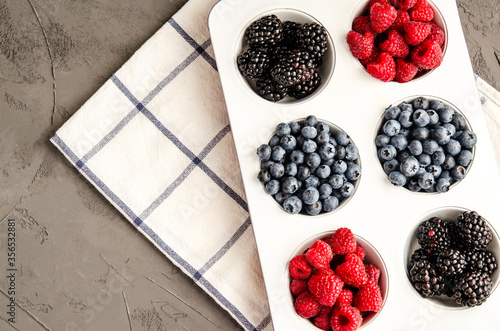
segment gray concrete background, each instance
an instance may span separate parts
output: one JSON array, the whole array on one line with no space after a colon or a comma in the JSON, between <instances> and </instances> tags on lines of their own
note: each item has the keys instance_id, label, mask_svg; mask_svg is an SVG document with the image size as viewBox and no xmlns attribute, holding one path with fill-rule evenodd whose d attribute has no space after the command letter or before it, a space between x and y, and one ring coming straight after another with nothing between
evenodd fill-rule
<instances>
[{"instance_id":1,"label":"gray concrete background","mask_svg":"<svg viewBox=\"0 0 500 331\"><path fill-rule=\"evenodd\" d=\"M171 263L115 210L64 158L47 140L132 54L184 4L187 0L0 0L0 275L0 330L235 330L240 328L228 314ZM500 85L500 4L498 0L459 1L458 6L472 62L476 73L498 89ZM7 218L17 219L17 316L15 324L8 324L6 311L8 283L3 273L7 266Z\"/></svg>"}]
</instances>

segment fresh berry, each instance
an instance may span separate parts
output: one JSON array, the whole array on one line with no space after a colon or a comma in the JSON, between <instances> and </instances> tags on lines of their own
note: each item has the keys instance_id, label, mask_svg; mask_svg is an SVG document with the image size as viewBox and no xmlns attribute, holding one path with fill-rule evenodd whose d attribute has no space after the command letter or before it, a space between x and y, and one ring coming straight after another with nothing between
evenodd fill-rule
<instances>
[{"instance_id":1,"label":"fresh berry","mask_svg":"<svg viewBox=\"0 0 500 331\"><path fill-rule=\"evenodd\" d=\"M430 24L422 22L411 22L404 24L403 28L405 32L405 39L408 44L414 46L418 45L424 41L429 35L431 31L431 27Z\"/></svg>"},{"instance_id":2,"label":"fresh berry","mask_svg":"<svg viewBox=\"0 0 500 331\"><path fill-rule=\"evenodd\" d=\"M431 253L437 252L450 247L451 244L450 239L450 235L448 232L448 223L436 217L435 217L423 222L419 225L417 235L416 235L418 242L421 246L423 248L427 250Z\"/></svg>"},{"instance_id":3,"label":"fresh berry","mask_svg":"<svg viewBox=\"0 0 500 331\"><path fill-rule=\"evenodd\" d=\"M292 277L298 279L303 279L301 280L307 279L311 275L312 269L311 265L308 263L305 254L301 254L296 256L289 262L289 270Z\"/></svg>"},{"instance_id":4,"label":"fresh berry","mask_svg":"<svg viewBox=\"0 0 500 331\"><path fill-rule=\"evenodd\" d=\"M465 249L464 253L467 264L467 270L472 271L479 271L487 273L490 275L497 269L497 264L495 256L491 252L483 250L469 249Z\"/></svg>"},{"instance_id":5,"label":"fresh berry","mask_svg":"<svg viewBox=\"0 0 500 331\"><path fill-rule=\"evenodd\" d=\"M444 290L445 286L444 280L442 276L438 273L433 263L427 260L421 260L413 265L409 272L410 281L417 292L424 298L437 296L442 294Z\"/></svg>"},{"instance_id":6,"label":"fresh berry","mask_svg":"<svg viewBox=\"0 0 500 331\"><path fill-rule=\"evenodd\" d=\"M338 228L332 236L331 247L332 245L332 250L334 254L344 255L354 253L356 249L356 240L351 230L347 228Z\"/></svg>"},{"instance_id":7,"label":"fresh berry","mask_svg":"<svg viewBox=\"0 0 500 331\"><path fill-rule=\"evenodd\" d=\"M430 39L428 39L423 41L420 45L416 46L411 52L411 58L413 62L421 69L434 69L438 67L442 63L443 59L443 54L441 48L437 42Z\"/></svg>"},{"instance_id":8,"label":"fresh berry","mask_svg":"<svg viewBox=\"0 0 500 331\"><path fill-rule=\"evenodd\" d=\"M297 32L298 30L301 26L301 24L291 21L286 21L282 23L283 27L283 44L287 46L292 48L296 48L297 46Z\"/></svg>"},{"instance_id":9,"label":"fresh berry","mask_svg":"<svg viewBox=\"0 0 500 331\"><path fill-rule=\"evenodd\" d=\"M314 325L321 330L327 331L331 330L330 319L331 321L331 316L333 311L333 307L324 306L318 314L314 317L313 322Z\"/></svg>"},{"instance_id":10,"label":"fresh berry","mask_svg":"<svg viewBox=\"0 0 500 331\"><path fill-rule=\"evenodd\" d=\"M478 214L477 212L473 211L470 212L466 211L459 215L457 222L457 234L460 241L464 246L471 248L482 249L487 248L493 237L492 232L489 226L483 217Z\"/></svg>"},{"instance_id":11,"label":"fresh berry","mask_svg":"<svg viewBox=\"0 0 500 331\"><path fill-rule=\"evenodd\" d=\"M362 35L363 35L367 32L369 32L375 37L377 33L376 32L372 30L370 16L359 16L353 20L352 29Z\"/></svg>"},{"instance_id":12,"label":"fresh berry","mask_svg":"<svg viewBox=\"0 0 500 331\"><path fill-rule=\"evenodd\" d=\"M368 281L365 286L361 287L354 297L354 306L362 312L368 311L377 312L382 308L383 302L381 291L379 286L373 281Z\"/></svg>"},{"instance_id":13,"label":"fresh berry","mask_svg":"<svg viewBox=\"0 0 500 331\"><path fill-rule=\"evenodd\" d=\"M271 68L271 76L277 83L287 87L291 86L297 83L309 80L312 76L313 70L316 66L308 53L301 51L295 51L285 58L281 59L276 65Z\"/></svg>"},{"instance_id":14,"label":"fresh berry","mask_svg":"<svg viewBox=\"0 0 500 331\"><path fill-rule=\"evenodd\" d=\"M335 303L335 306L339 307L340 306L347 305L351 305L352 304L354 295L352 291L346 288L344 288L340 293Z\"/></svg>"},{"instance_id":15,"label":"fresh berry","mask_svg":"<svg viewBox=\"0 0 500 331\"><path fill-rule=\"evenodd\" d=\"M282 40L283 36L283 28L281 20L277 16L273 15L268 15L252 23L247 29L245 33L245 38L249 46L266 47L277 44Z\"/></svg>"},{"instance_id":16,"label":"fresh berry","mask_svg":"<svg viewBox=\"0 0 500 331\"><path fill-rule=\"evenodd\" d=\"M392 28L396 29L400 31L404 31L403 28L406 23L410 22L410 17L407 11L405 10L397 10L397 15L395 20L392 26Z\"/></svg>"},{"instance_id":17,"label":"fresh berry","mask_svg":"<svg viewBox=\"0 0 500 331\"><path fill-rule=\"evenodd\" d=\"M437 256L436 267L440 274L446 277L452 277L463 273L467 265L466 258L459 250L451 249L445 249L439 252Z\"/></svg>"},{"instance_id":18,"label":"fresh berry","mask_svg":"<svg viewBox=\"0 0 500 331\"><path fill-rule=\"evenodd\" d=\"M379 57L381 52L379 48L378 47L374 45L371 55L368 58L364 59L360 59L360 63L365 67L370 63L372 62L376 62Z\"/></svg>"},{"instance_id":19,"label":"fresh berry","mask_svg":"<svg viewBox=\"0 0 500 331\"><path fill-rule=\"evenodd\" d=\"M427 39L433 40L437 42L441 48L443 48L445 40L445 34L443 30L433 22L429 22L429 23L431 26L431 31Z\"/></svg>"},{"instance_id":20,"label":"fresh berry","mask_svg":"<svg viewBox=\"0 0 500 331\"><path fill-rule=\"evenodd\" d=\"M414 6L417 2L417 0L396 0L396 4L394 6L399 9L404 10L408 10Z\"/></svg>"},{"instance_id":21,"label":"fresh berry","mask_svg":"<svg viewBox=\"0 0 500 331\"><path fill-rule=\"evenodd\" d=\"M260 78L267 74L270 67L270 61L269 57L267 53L263 51L255 49L250 49L239 55L237 61L239 70L243 75L249 79Z\"/></svg>"},{"instance_id":22,"label":"fresh berry","mask_svg":"<svg viewBox=\"0 0 500 331\"><path fill-rule=\"evenodd\" d=\"M369 4L369 8L370 10L375 3L376 3L380 4L385 5L391 4L391 0L370 0Z\"/></svg>"},{"instance_id":23,"label":"fresh berry","mask_svg":"<svg viewBox=\"0 0 500 331\"><path fill-rule=\"evenodd\" d=\"M351 29L347 36L347 42L352 55L356 58L361 59L365 59L369 57L372 51L374 43L374 38L371 32L367 32L363 35Z\"/></svg>"},{"instance_id":24,"label":"fresh berry","mask_svg":"<svg viewBox=\"0 0 500 331\"><path fill-rule=\"evenodd\" d=\"M300 82L288 88L288 95L297 99L301 99L309 95L317 89L321 83L321 78L319 73L317 70L313 70L313 73L310 79L304 82Z\"/></svg>"},{"instance_id":25,"label":"fresh berry","mask_svg":"<svg viewBox=\"0 0 500 331\"><path fill-rule=\"evenodd\" d=\"M321 310L323 306L318 301L312 293L308 291L305 291L296 298L294 305L294 307L298 315L304 318L310 318L316 316Z\"/></svg>"},{"instance_id":26,"label":"fresh berry","mask_svg":"<svg viewBox=\"0 0 500 331\"><path fill-rule=\"evenodd\" d=\"M333 257L331 246L325 242L321 240L317 240L308 250L305 255L307 260L310 265L316 268L324 268L328 266L331 261Z\"/></svg>"},{"instance_id":27,"label":"fresh berry","mask_svg":"<svg viewBox=\"0 0 500 331\"><path fill-rule=\"evenodd\" d=\"M256 84L257 92L260 96L270 101L276 102L283 99L287 94L287 88L277 83L270 78L263 78L258 80Z\"/></svg>"},{"instance_id":28,"label":"fresh berry","mask_svg":"<svg viewBox=\"0 0 500 331\"><path fill-rule=\"evenodd\" d=\"M376 62L368 63L367 68L368 73L374 77L385 82L391 81L395 78L396 72L396 68L395 62L392 56L386 52L382 52L379 56Z\"/></svg>"},{"instance_id":29,"label":"fresh berry","mask_svg":"<svg viewBox=\"0 0 500 331\"><path fill-rule=\"evenodd\" d=\"M428 4L426 0L417 0L415 5L410 9L409 8L408 12L412 21L429 22L434 18L434 11L432 7Z\"/></svg>"},{"instance_id":30,"label":"fresh berry","mask_svg":"<svg viewBox=\"0 0 500 331\"><path fill-rule=\"evenodd\" d=\"M371 28L376 32L379 33L383 32L389 28L393 23L396 19L397 13L396 9L392 6L388 4L382 4L377 2L372 5L370 9Z\"/></svg>"},{"instance_id":31,"label":"fresh berry","mask_svg":"<svg viewBox=\"0 0 500 331\"><path fill-rule=\"evenodd\" d=\"M392 56L398 58L404 58L408 55L410 51L408 46L402 34L395 29L391 29L388 33L388 39L381 43L379 47L383 52L387 52Z\"/></svg>"},{"instance_id":32,"label":"fresh berry","mask_svg":"<svg viewBox=\"0 0 500 331\"><path fill-rule=\"evenodd\" d=\"M362 260L364 260L365 255L365 251L363 247L361 245L357 245L356 248L355 253L353 254L355 254Z\"/></svg>"},{"instance_id":33,"label":"fresh berry","mask_svg":"<svg viewBox=\"0 0 500 331\"><path fill-rule=\"evenodd\" d=\"M357 255L353 254L348 254L345 258L346 261L338 266L335 270L335 273L340 276L344 283L357 287L361 287L368 281L368 277L365 270L365 267L362 261Z\"/></svg>"},{"instance_id":34,"label":"fresh berry","mask_svg":"<svg viewBox=\"0 0 500 331\"><path fill-rule=\"evenodd\" d=\"M298 279L293 278L290 284L290 290L293 295L296 296L300 295L302 293L308 289L308 285L306 280Z\"/></svg>"},{"instance_id":35,"label":"fresh berry","mask_svg":"<svg viewBox=\"0 0 500 331\"><path fill-rule=\"evenodd\" d=\"M334 309L331 320L331 324L333 331L352 331L357 330L360 326L362 322L362 317L358 309L348 305L346 305Z\"/></svg>"},{"instance_id":36,"label":"fresh berry","mask_svg":"<svg viewBox=\"0 0 500 331\"><path fill-rule=\"evenodd\" d=\"M374 265L370 264L366 264L368 265L365 265L365 270L369 281L374 281L377 285L378 283L380 278L381 272L379 268Z\"/></svg>"},{"instance_id":37,"label":"fresh berry","mask_svg":"<svg viewBox=\"0 0 500 331\"><path fill-rule=\"evenodd\" d=\"M306 23L299 27L297 31L297 43L300 48L306 51L310 54L313 59L318 60L325 54L328 48L327 42L328 36L326 29L322 26L316 23Z\"/></svg>"},{"instance_id":38,"label":"fresh berry","mask_svg":"<svg viewBox=\"0 0 500 331\"><path fill-rule=\"evenodd\" d=\"M402 59L396 59L395 63L396 65L396 73L395 80L400 83L403 83L411 81L416 75L418 72L418 68L414 63L410 62L406 62Z\"/></svg>"},{"instance_id":39,"label":"fresh berry","mask_svg":"<svg viewBox=\"0 0 500 331\"><path fill-rule=\"evenodd\" d=\"M492 290L492 281L490 277L487 273L475 271L467 273L455 280L453 292L453 298L455 299L456 303L465 307L471 307L478 306L485 302L490 295Z\"/></svg>"},{"instance_id":40,"label":"fresh berry","mask_svg":"<svg viewBox=\"0 0 500 331\"><path fill-rule=\"evenodd\" d=\"M310 278L308 282L308 287L309 291L313 294L319 303L326 306L333 306L338 296L344 285L344 283L341 278L330 269L328 267L323 269L315 269Z\"/></svg>"},{"instance_id":41,"label":"fresh berry","mask_svg":"<svg viewBox=\"0 0 500 331\"><path fill-rule=\"evenodd\" d=\"M430 262L435 262L435 258L428 252L428 250L422 248L418 248L420 249L415 250L412 255L408 264L408 271L417 263L423 260L432 261Z\"/></svg>"}]
</instances>

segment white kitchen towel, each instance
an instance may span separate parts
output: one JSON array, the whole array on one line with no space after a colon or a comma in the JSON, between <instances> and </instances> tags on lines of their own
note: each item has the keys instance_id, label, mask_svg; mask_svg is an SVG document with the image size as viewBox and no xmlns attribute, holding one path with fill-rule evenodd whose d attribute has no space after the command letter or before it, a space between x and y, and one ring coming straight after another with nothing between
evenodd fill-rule
<instances>
[{"instance_id":1,"label":"white kitchen towel","mask_svg":"<svg viewBox=\"0 0 500 331\"><path fill-rule=\"evenodd\" d=\"M210 40L207 21L210 10L217 0L191 0L134 54L130 60L120 69L59 129L51 140L80 172L148 239L224 308L247 330L272 330L272 325L258 257L230 127ZM492 134L497 134L500 121L500 97L498 92L479 78L478 85Z\"/></svg>"}]
</instances>

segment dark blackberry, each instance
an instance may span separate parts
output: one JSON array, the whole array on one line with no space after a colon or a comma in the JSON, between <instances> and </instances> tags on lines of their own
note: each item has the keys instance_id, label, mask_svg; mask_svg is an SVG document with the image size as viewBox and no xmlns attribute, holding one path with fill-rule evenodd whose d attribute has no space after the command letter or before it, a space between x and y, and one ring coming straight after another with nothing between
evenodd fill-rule
<instances>
[{"instance_id":1,"label":"dark blackberry","mask_svg":"<svg viewBox=\"0 0 500 331\"><path fill-rule=\"evenodd\" d=\"M452 249L446 249L439 252L437 258L436 263L436 267L439 271L444 277L452 277L463 273L467 265L466 258L460 251Z\"/></svg>"},{"instance_id":2,"label":"dark blackberry","mask_svg":"<svg viewBox=\"0 0 500 331\"><path fill-rule=\"evenodd\" d=\"M451 247L463 251L466 247L462 244L458 235L459 230L456 222L449 222L448 225L448 231L451 243Z\"/></svg>"},{"instance_id":3,"label":"dark blackberry","mask_svg":"<svg viewBox=\"0 0 500 331\"><path fill-rule=\"evenodd\" d=\"M450 237L448 231L448 223L436 217L435 217L423 222L418 226L417 239L422 248L426 249L429 253L434 254L442 250L450 247Z\"/></svg>"},{"instance_id":4,"label":"dark blackberry","mask_svg":"<svg viewBox=\"0 0 500 331\"><path fill-rule=\"evenodd\" d=\"M495 256L491 252L482 250L467 249L464 253L466 260L468 264L467 269L470 271L476 271L485 272L491 275L497 268L497 264Z\"/></svg>"},{"instance_id":5,"label":"dark blackberry","mask_svg":"<svg viewBox=\"0 0 500 331\"><path fill-rule=\"evenodd\" d=\"M262 97L268 100L275 102L283 99L287 94L287 88L275 82L270 78L261 78L256 82L257 93Z\"/></svg>"},{"instance_id":6,"label":"dark blackberry","mask_svg":"<svg viewBox=\"0 0 500 331\"><path fill-rule=\"evenodd\" d=\"M269 15L261 18L250 25L245 32L245 38L249 46L253 46L267 48L275 45L282 41L283 37L283 26L281 20L275 15Z\"/></svg>"},{"instance_id":7,"label":"dark blackberry","mask_svg":"<svg viewBox=\"0 0 500 331\"><path fill-rule=\"evenodd\" d=\"M239 55L237 61L239 70L243 75L249 79L259 78L265 76L269 70L270 66L270 59L267 53L261 50L255 49L250 49Z\"/></svg>"},{"instance_id":8,"label":"dark blackberry","mask_svg":"<svg viewBox=\"0 0 500 331\"><path fill-rule=\"evenodd\" d=\"M300 51L293 51L290 55L280 60L276 65L271 68L271 76L276 82L286 87L309 80L312 76L316 66L311 59L310 55L306 52Z\"/></svg>"},{"instance_id":9,"label":"dark blackberry","mask_svg":"<svg viewBox=\"0 0 500 331\"><path fill-rule=\"evenodd\" d=\"M271 63L272 67L273 66L278 63L281 59L288 57L293 51L293 49L285 45L280 44L269 49L268 48L268 53L270 57Z\"/></svg>"},{"instance_id":10,"label":"dark blackberry","mask_svg":"<svg viewBox=\"0 0 500 331\"><path fill-rule=\"evenodd\" d=\"M301 99L309 95L316 90L319 86L321 82L321 78L319 74L315 69L312 77L308 80L302 83L298 83L290 87L289 86L288 94L293 97L297 99Z\"/></svg>"},{"instance_id":11,"label":"dark blackberry","mask_svg":"<svg viewBox=\"0 0 500 331\"><path fill-rule=\"evenodd\" d=\"M493 237L491 230L482 216L480 216L475 210L470 212L464 212L458 216L457 223L457 236L460 241L464 246L472 248L481 249L487 248Z\"/></svg>"},{"instance_id":12,"label":"dark blackberry","mask_svg":"<svg viewBox=\"0 0 500 331\"><path fill-rule=\"evenodd\" d=\"M298 43L299 48L307 50L315 60L320 60L327 50L328 36L327 32L325 28L319 24L315 23L301 25L297 33Z\"/></svg>"},{"instance_id":13,"label":"dark blackberry","mask_svg":"<svg viewBox=\"0 0 500 331\"><path fill-rule=\"evenodd\" d=\"M414 264L415 264L423 260L427 260L431 262L435 262L430 254L424 249L420 248L416 250L415 250L411 256L410 260L408 264L408 271L410 271Z\"/></svg>"},{"instance_id":14,"label":"dark blackberry","mask_svg":"<svg viewBox=\"0 0 500 331\"><path fill-rule=\"evenodd\" d=\"M468 272L455 279L453 297L456 303L466 307L472 307L480 305L490 296L492 288L492 281L490 277L487 273L475 271L477 272Z\"/></svg>"},{"instance_id":15,"label":"dark blackberry","mask_svg":"<svg viewBox=\"0 0 500 331\"><path fill-rule=\"evenodd\" d=\"M283 33L284 35L283 40L283 44L289 46L287 47L295 48L298 46L297 43L297 34L298 30L301 26L301 24L294 22L290 21L286 21L284 22L283 23Z\"/></svg>"},{"instance_id":16,"label":"dark blackberry","mask_svg":"<svg viewBox=\"0 0 500 331\"><path fill-rule=\"evenodd\" d=\"M445 286L443 277L437 272L434 265L430 261L426 260L420 260L413 265L409 272L410 276L410 280L413 286L420 295L425 298L437 296L442 294L444 290Z\"/></svg>"}]
</instances>

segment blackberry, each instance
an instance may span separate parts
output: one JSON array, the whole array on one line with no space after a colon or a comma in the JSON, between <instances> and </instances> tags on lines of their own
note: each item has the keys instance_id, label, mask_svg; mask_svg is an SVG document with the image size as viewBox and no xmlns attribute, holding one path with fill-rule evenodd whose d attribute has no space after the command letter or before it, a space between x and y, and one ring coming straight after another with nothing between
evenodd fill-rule
<instances>
[{"instance_id":1,"label":"blackberry","mask_svg":"<svg viewBox=\"0 0 500 331\"><path fill-rule=\"evenodd\" d=\"M484 272L490 275L497 269L497 264L495 256L491 252L482 250L467 249L464 253L468 265L467 269L470 271L477 271Z\"/></svg>"},{"instance_id":2,"label":"blackberry","mask_svg":"<svg viewBox=\"0 0 500 331\"><path fill-rule=\"evenodd\" d=\"M418 227L417 238L418 242L421 246L423 248L429 251L429 253L434 254L444 249L449 248L451 244L449 235L448 230L448 223L436 217L434 217L426 221L422 222Z\"/></svg>"},{"instance_id":3,"label":"blackberry","mask_svg":"<svg viewBox=\"0 0 500 331\"><path fill-rule=\"evenodd\" d=\"M437 258L436 263L436 267L439 271L444 277L452 277L463 273L467 265L466 258L460 251L452 249L446 249L439 252Z\"/></svg>"},{"instance_id":4,"label":"blackberry","mask_svg":"<svg viewBox=\"0 0 500 331\"><path fill-rule=\"evenodd\" d=\"M432 260L432 256L424 249L420 248L416 250L415 250L411 256L410 260L408 264L408 271L417 263L423 260L427 260L431 262L436 262Z\"/></svg>"},{"instance_id":5,"label":"blackberry","mask_svg":"<svg viewBox=\"0 0 500 331\"><path fill-rule=\"evenodd\" d=\"M410 276L410 280L413 286L420 295L425 298L437 296L442 294L444 290L445 286L443 277L437 272L435 267L430 261L426 260L420 260L413 265L409 272Z\"/></svg>"},{"instance_id":6,"label":"blackberry","mask_svg":"<svg viewBox=\"0 0 500 331\"><path fill-rule=\"evenodd\" d=\"M297 46L297 36L298 30L301 26L301 24L294 22L290 21L286 21L284 22L283 23L283 44L288 46L292 48L296 48Z\"/></svg>"},{"instance_id":7,"label":"blackberry","mask_svg":"<svg viewBox=\"0 0 500 331\"><path fill-rule=\"evenodd\" d=\"M271 70L271 76L276 82L286 87L309 80L312 76L314 72L315 66L310 56L307 52L299 51L293 51L290 55L280 60Z\"/></svg>"},{"instance_id":8,"label":"blackberry","mask_svg":"<svg viewBox=\"0 0 500 331\"><path fill-rule=\"evenodd\" d=\"M269 70L270 66L270 59L267 53L261 50L255 49L250 49L239 55L237 61L239 70L243 75L249 79L259 78L264 76Z\"/></svg>"},{"instance_id":9,"label":"blackberry","mask_svg":"<svg viewBox=\"0 0 500 331\"><path fill-rule=\"evenodd\" d=\"M298 83L290 87L289 86L288 94L293 97L297 99L301 99L309 95L314 91L317 89L321 82L321 78L319 74L315 69L312 76L309 80L308 80L302 83Z\"/></svg>"},{"instance_id":10,"label":"blackberry","mask_svg":"<svg viewBox=\"0 0 500 331\"><path fill-rule=\"evenodd\" d=\"M281 20L275 15L269 15L261 18L250 25L245 32L245 38L249 46L253 46L264 47L264 48L273 46L277 44L282 41L283 37L283 26Z\"/></svg>"},{"instance_id":11,"label":"blackberry","mask_svg":"<svg viewBox=\"0 0 500 331\"><path fill-rule=\"evenodd\" d=\"M298 30L297 35L299 48L307 50L315 60L320 60L322 56L326 53L327 49L328 36L327 32L325 28L319 24L315 23L302 25Z\"/></svg>"},{"instance_id":12,"label":"blackberry","mask_svg":"<svg viewBox=\"0 0 500 331\"><path fill-rule=\"evenodd\" d=\"M263 78L258 80L256 84L257 92L260 96L268 100L275 102L283 99L287 94L287 88L275 82L270 78Z\"/></svg>"},{"instance_id":13,"label":"blackberry","mask_svg":"<svg viewBox=\"0 0 500 331\"><path fill-rule=\"evenodd\" d=\"M285 45L281 44L268 49L268 53L270 57L271 63L272 67L273 66L278 63L281 59L288 57L293 51L293 49Z\"/></svg>"},{"instance_id":14,"label":"blackberry","mask_svg":"<svg viewBox=\"0 0 500 331\"><path fill-rule=\"evenodd\" d=\"M475 210L470 212L464 212L458 216L457 223L457 236L459 240L463 245L467 247L479 249L483 249L487 247L492 240L493 236L491 230L482 216L480 216Z\"/></svg>"},{"instance_id":15,"label":"blackberry","mask_svg":"<svg viewBox=\"0 0 500 331\"><path fill-rule=\"evenodd\" d=\"M492 281L489 275L483 272L476 271L466 273L462 276L455 279L453 294L456 303L466 307L472 307L480 305L488 298L491 293L492 287Z\"/></svg>"}]
</instances>

